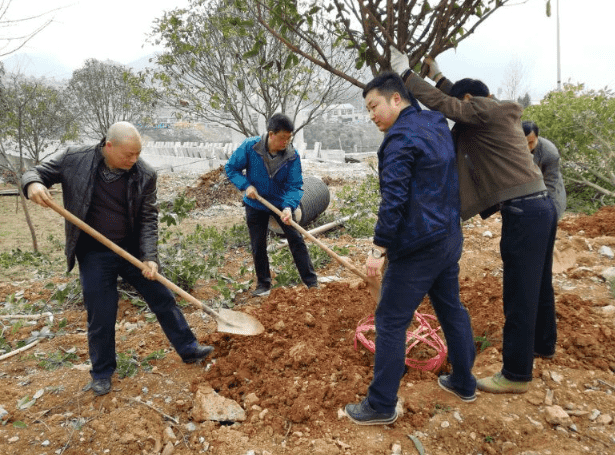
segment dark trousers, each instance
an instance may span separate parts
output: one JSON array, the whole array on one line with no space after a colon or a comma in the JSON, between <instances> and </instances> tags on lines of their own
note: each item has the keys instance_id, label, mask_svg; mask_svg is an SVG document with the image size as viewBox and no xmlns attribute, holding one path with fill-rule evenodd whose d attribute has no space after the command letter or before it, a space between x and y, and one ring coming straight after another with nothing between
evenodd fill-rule
<instances>
[{"instance_id":1,"label":"dark trousers","mask_svg":"<svg viewBox=\"0 0 615 455\"><path fill-rule=\"evenodd\" d=\"M140 293L158 320L165 334L180 356L189 352L197 346L197 341L182 313L176 304L173 294L162 283L146 279L138 268L111 251L88 251L78 253L80 276L87 316L89 353L92 365L91 376L95 379L108 378L116 371L115 328L118 306L118 276L122 277Z\"/></svg>"},{"instance_id":2,"label":"dark trousers","mask_svg":"<svg viewBox=\"0 0 615 455\"><path fill-rule=\"evenodd\" d=\"M502 231L500 247L503 264L503 301L505 321L503 332L503 364L502 373L507 379L515 381L531 381L534 353L546 355L554 354L557 334L555 306L552 282L552 273L553 251L557 226L557 216L552 200L546 196L541 198L508 202L504 203L501 209L502 219Z\"/></svg>"},{"instance_id":3,"label":"dark trousers","mask_svg":"<svg viewBox=\"0 0 615 455\"><path fill-rule=\"evenodd\" d=\"M269 261L267 251L267 236L269 221L269 217L273 216L280 226L286 236L290 250L302 281L308 286L317 284L317 278L304 240L300 233L293 227L285 224L281 221L280 217L270 211L257 210L246 204L246 219L250 237L251 247L257 281L257 286L262 286L267 288L271 288L271 276L269 266Z\"/></svg>"},{"instance_id":4,"label":"dark trousers","mask_svg":"<svg viewBox=\"0 0 615 455\"><path fill-rule=\"evenodd\" d=\"M399 260L390 262L383 277L380 302L375 313L376 339L374 375L368 391L368 399L371 406L378 412L389 413L395 409L399 385L405 369L406 333L415 312L425 295L429 295L431 302L443 331L447 343L449 360L453 368L451 376L452 385L461 393L472 395L476 387L476 380L471 371L475 358L475 349L470 319L467 311L460 301L458 275L463 239L460 231L453 235Z\"/></svg>"}]
</instances>

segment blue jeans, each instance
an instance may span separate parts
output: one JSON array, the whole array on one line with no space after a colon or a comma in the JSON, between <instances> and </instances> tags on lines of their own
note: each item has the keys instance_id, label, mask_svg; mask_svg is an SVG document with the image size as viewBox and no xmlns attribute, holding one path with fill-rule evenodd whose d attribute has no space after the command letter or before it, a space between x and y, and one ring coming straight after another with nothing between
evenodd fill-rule
<instances>
[{"instance_id":1,"label":"blue jeans","mask_svg":"<svg viewBox=\"0 0 615 455\"><path fill-rule=\"evenodd\" d=\"M88 340L90 358L92 365L91 376L95 379L109 378L116 371L115 328L118 306L118 276L122 277L140 293L158 320L165 334L180 356L189 353L197 347L197 341L175 300L173 294L162 283L146 279L138 268L111 251L83 251L77 254L84 302L87 312Z\"/></svg>"},{"instance_id":2,"label":"blue jeans","mask_svg":"<svg viewBox=\"0 0 615 455\"><path fill-rule=\"evenodd\" d=\"M472 395L476 387L476 380L471 371L475 358L475 349L470 319L467 311L460 302L458 274L463 241L461 230L447 238L389 264L382 281L381 299L375 313L376 341L374 376L368 391L368 401L376 412L389 413L395 409L399 385L405 369L406 332L411 323L415 311L425 295L429 295L431 302L442 328L447 343L449 360L453 368L451 379L452 384L460 393Z\"/></svg>"},{"instance_id":3,"label":"blue jeans","mask_svg":"<svg viewBox=\"0 0 615 455\"><path fill-rule=\"evenodd\" d=\"M271 288L271 278L267 248L267 235L269 223L269 217L273 216L285 234L292 255L302 281L308 286L317 284L317 276L314 270L305 241L299 232L294 227L284 224L277 215L270 211L265 211L256 209L246 204L246 217L250 238L256 276L257 276L257 286L262 286L267 288Z\"/></svg>"},{"instance_id":4,"label":"blue jeans","mask_svg":"<svg viewBox=\"0 0 615 455\"><path fill-rule=\"evenodd\" d=\"M502 232L500 244L501 255L503 262L503 301L505 321L503 332L503 364L502 373L507 379L515 381L531 381L534 353L547 355L554 354L557 334L554 295L552 283L552 271L553 251L557 226L557 216L551 197L546 196L541 198L504 203L501 209L502 219Z\"/></svg>"}]
</instances>

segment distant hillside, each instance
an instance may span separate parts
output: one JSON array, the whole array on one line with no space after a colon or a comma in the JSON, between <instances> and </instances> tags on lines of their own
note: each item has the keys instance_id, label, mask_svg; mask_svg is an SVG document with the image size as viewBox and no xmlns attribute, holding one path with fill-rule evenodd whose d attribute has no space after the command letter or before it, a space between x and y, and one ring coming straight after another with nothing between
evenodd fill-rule
<instances>
[{"instance_id":1,"label":"distant hillside","mask_svg":"<svg viewBox=\"0 0 615 455\"><path fill-rule=\"evenodd\" d=\"M60 63L54 59L45 55L24 53L18 53L5 58L2 62L7 73L21 73L28 77L43 78L60 82L71 78L73 71L80 68L70 68ZM109 62L123 64L137 72L154 65L148 61L153 58L155 54L150 54L128 63L114 62Z\"/></svg>"},{"instance_id":2,"label":"distant hillside","mask_svg":"<svg viewBox=\"0 0 615 455\"><path fill-rule=\"evenodd\" d=\"M52 79L59 81L66 79L70 79L72 75L72 69L47 56L39 54L18 53L10 56L2 60L6 72L15 73L19 73L29 77Z\"/></svg>"}]
</instances>

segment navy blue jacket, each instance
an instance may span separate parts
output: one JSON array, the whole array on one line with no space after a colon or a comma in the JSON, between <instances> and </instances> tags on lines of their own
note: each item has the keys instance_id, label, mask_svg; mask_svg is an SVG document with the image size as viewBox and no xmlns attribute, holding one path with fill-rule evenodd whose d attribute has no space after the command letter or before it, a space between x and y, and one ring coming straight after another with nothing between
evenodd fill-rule
<instances>
[{"instance_id":1,"label":"navy blue jacket","mask_svg":"<svg viewBox=\"0 0 615 455\"><path fill-rule=\"evenodd\" d=\"M459 187L454 144L445 116L438 112L425 110L418 112L414 107L410 106L402 110L397 120L385 135L378 152L378 165L381 200L373 242L379 246L386 247L389 260L394 261L461 230Z\"/></svg>"}]
</instances>

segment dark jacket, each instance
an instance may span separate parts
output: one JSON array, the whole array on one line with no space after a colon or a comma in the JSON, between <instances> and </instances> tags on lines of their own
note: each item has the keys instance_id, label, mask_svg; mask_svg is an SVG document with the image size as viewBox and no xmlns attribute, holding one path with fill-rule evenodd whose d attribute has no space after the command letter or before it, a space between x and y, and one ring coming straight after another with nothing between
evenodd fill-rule
<instances>
[{"instance_id":1,"label":"dark jacket","mask_svg":"<svg viewBox=\"0 0 615 455\"><path fill-rule=\"evenodd\" d=\"M303 193L303 184L301 164L298 154L291 144L282 152L284 156L280 165L271 176L264 162L263 154L267 152L265 144L265 136L262 138L257 136L245 140L234 152L225 165L225 171L230 181L241 191L245 191L250 185L254 186L261 196L280 210L289 207L294 210L299 206ZM244 196L243 200L248 205L258 210L269 211L265 206L256 200Z\"/></svg>"},{"instance_id":2,"label":"dark jacket","mask_svg":"<svg viewBox=\"0 0 615 455\"><path fill-rule=\"evenodd\" d=\"M460 212L459 189L454 147L450 131L445 117L440 113L426 110L418 112L413 106L403 109L398 118L385 135L378 152L378 165L381 200L374 237L374 243L379 246L386 247L389 260L393 261L460 231Z\"/></svg>"},{"instance_id":3,"label":"dark jacket","mask_svg":"<svg viewBox=\"0 0 615 455\"><path fill-rule=\"evenodd\" d=\"M27 187L30 183L39 182L49 188L59 182L62 186L64 207L84 222L90 206L97 171L104 159L101 150L105 139L95 146L70 147L62 154L48 162L41 163L25 173L22 178L23 191L27 196ZM158 230L158 212L156 198L156 189L157 173L140 158L129 171L127 195L130 234L139 241L130 252L141 260L158 262L157 250ZM65 224L66 240L65 250L69 272L74 266L77 241L81 231L67 220Z\"/></svg>"},{"instance_id":4,"label":"dark jacket","mask_svg":"<svg viewBox=\"0 0 615 455\"><path fill-rule=\"evenodd\" d=\"M507 200L546 190L541 171L534 163L521 124L522 107L517 103L484 97L473 97L468 103L447 95L452 85L449 80L444 80L439 90L412 73L406 80L406 85L411 93L422 103L430 109L437 110L456 123L452 130L456 148L461 198L461 218L466 220L479 213L484 217L494 213L498 204Z\"/></svg>"}]
</instances>

